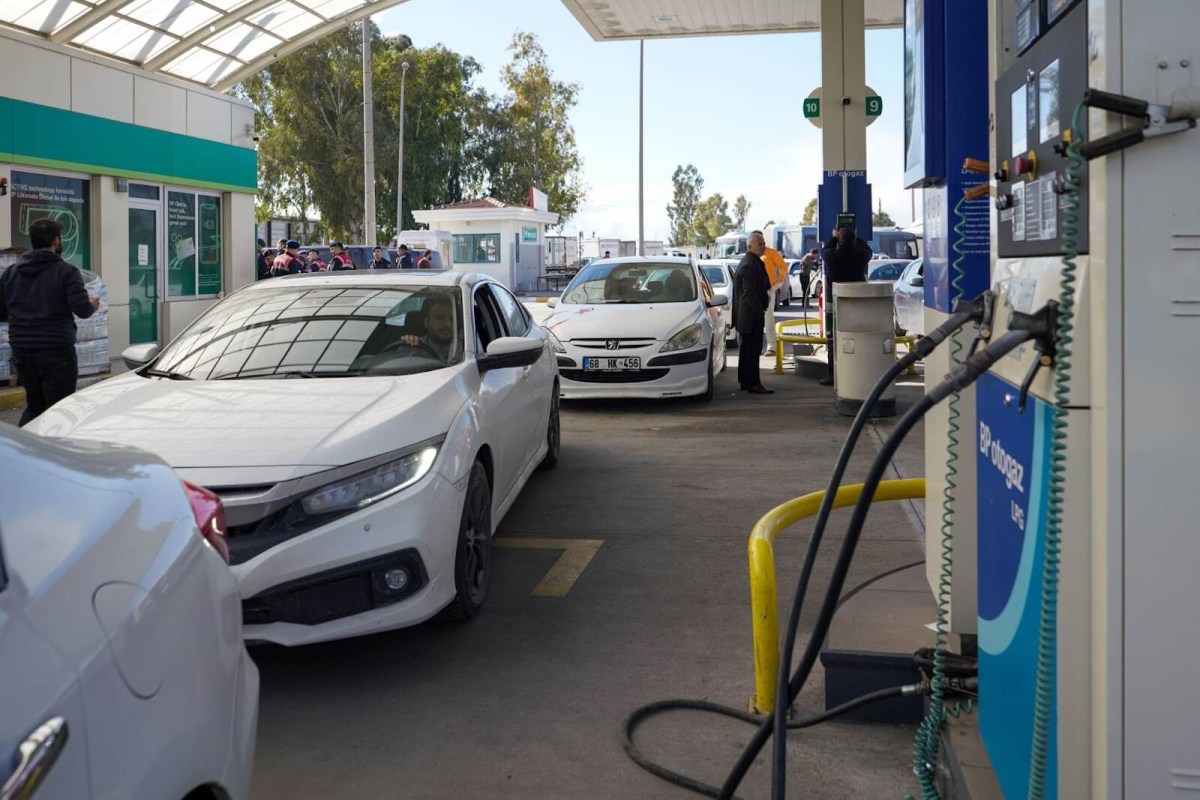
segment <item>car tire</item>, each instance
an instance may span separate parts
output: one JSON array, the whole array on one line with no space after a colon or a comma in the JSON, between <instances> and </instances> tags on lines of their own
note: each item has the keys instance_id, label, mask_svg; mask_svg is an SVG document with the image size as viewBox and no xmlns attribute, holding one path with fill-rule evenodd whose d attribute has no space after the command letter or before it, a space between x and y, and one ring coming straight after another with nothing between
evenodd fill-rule
<instances>
[{"instance_id":1,"label":"car tire","mask_svg":"<svg viewBox=\"0 0 1200 800\"><path fill-rule=\"evenodd\" d=\"M454 575L455 597L439 616L445 620L463 622L475 617L482 609L491 578L491 550L492 540L491 517L491 493L485 467L477 460L471 470L463 508L455 556Z\"/></svg>"},{"instance_id":2,"label":"car tire","mask_svg":"<svg viewBox=\"0 0 1200 800\"><path fill-rule=\"evenodd\" d=\"M560 412L560 394L559 387L556 382L553 390L550 415L547 427L547 452L538 466L539 470L548 470L556 466L559 461L559 454L561 443Z\"/></svg>"},{"instance_id":3,"label":"car tire","mask_svg":"<svg viewBox=\"0 0 1200 800\"><path fill-rule=\"evenodd\" d=\"M708 365L707 372L707 383L705 391L697 396L697 400L704 402L708 402L713 400L715 392L715 379L713 363L713 353L710 348L707 361Z\"/></svg>"},{"instance_id":4,"label":"car tire","mask_svg":"<svg viewBox=\"0 0 1200 800\"><path fill-rule=\"evenodd\" d=\"M894 332L896 336L902 336L906 335L907 331L899 325L898 317L894 312L893 316L894 320Z\"/></svg>"},{"instance_id":5,"label":"car tire","mask_svg":"<svg viewBox=\"0 0 1200 800\"><path fill-rule=\"evenodd\" d=\"M726 344L723 351L721 366L720 370L718 370L718 373L724 373L728 366L728 345Z\"/></svg>"}]
</instances>

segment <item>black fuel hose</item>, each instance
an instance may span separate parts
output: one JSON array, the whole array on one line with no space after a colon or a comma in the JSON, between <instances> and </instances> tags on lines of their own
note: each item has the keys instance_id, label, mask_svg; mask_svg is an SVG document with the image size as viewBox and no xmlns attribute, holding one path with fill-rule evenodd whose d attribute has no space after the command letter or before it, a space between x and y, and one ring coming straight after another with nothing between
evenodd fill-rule
<instances>
[{"instance_id":1,"label":"black fuel hose","mask_svg":"<svg viewBox=\"0 0 1200 800\"><path fill-rule=\"evenodd\" d=\"M667 711L678 710L695 710L714 713L756 725L761 724L762 720L760 716L726 706L702 700L674 699L654 702L637 709L626 718L622 732L622 744L628 757L651 774L696 793L715 798L719 796L720 788L695 779L657 764L641 753L634 743L633 738L636 728L647 718ZM931 689L927 682L881 689L861 696L822 713L800 720L789 722L786 729L793 730L807 728L837 718L869 704L901 696L928 695Z\"/></svg>"},{"instance_id":2,"label":"black fuel hose","mask_svg":"<svg viewBox=\"0 0 1200 800\"><path fill-rule=\"evenodd\" d=\"M1009 331L958 367L928 393L901 418L873 462L856 505L812 634L795 673L790 679L785 703L774 710L778 715L791 704L810 675L821 645L827 634L876 490L891 460L906 436L932 407L952 394L969 386L1002 357L1032 337L1028 331ZM730 800L767 740L775 731L775 717L762 724L730 772L718 796L719 800ZM782 760L776 759L773 764L773 789L786 783L779 776L786 771L786 745Z\"/></svg>"},{"instance_id":3,"label":"black fuel hose","mask_svg":"<svg viewBox=\"0 0 1200 800\"><path fill-rule=\"evenodd\" d=\"M797 637L802 608L830 514L851 456L874 407L892 382L911 366L931 353L944 341L965 325L981 315L974 309L957 312L926 336L918 339L911 350L888 370L875 385L860 407L838 455L814 525L798 580L782 646L776 691L774 719L775 740L773 758L777 761L786 757L787 738L784 734L787 714L791 702L787 700L793 651ZM785 777L777 784L773 782L773 796L779 800L784 797Z\"/></svg>"}]
</instances>

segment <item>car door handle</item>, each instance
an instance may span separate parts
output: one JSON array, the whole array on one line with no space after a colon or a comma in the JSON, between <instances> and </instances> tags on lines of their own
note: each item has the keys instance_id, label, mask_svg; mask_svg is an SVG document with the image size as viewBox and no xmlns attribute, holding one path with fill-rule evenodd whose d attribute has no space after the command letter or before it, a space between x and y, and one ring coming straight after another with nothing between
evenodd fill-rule
<instances>
[{"instance_id":1,"label":"car door handle","mask_svg":"<svg viewBox=\"0 0 1200 800\"><path fill-rule=\"evenodd\" d=\"M26 800L31 797L44 780L61 753L68 737L68 725L64 717L52 717L35 730L18 746L18 762L16 768L0 788L0 800Z\"/></svg>"}]
</instances>

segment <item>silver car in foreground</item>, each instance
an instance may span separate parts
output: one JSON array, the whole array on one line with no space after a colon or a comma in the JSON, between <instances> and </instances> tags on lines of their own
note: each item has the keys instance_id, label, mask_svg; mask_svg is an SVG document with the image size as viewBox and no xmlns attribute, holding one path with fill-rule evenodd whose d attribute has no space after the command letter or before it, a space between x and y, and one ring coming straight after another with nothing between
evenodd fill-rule
<instances>
[{"instance_id":1,"label":"silver car in foreground","mask_svg":"<svg viewBox=\"0 0 1200 800\"><path fill-rule=\"evenodd\" d=\"M133 800L240 800L249 796L257 719L259 676L242 643L240 602L236 582L225 560L223 508L214 494L186 485L159 459L137 450L96 443L53 442L0 423L0 798L129 798Z\"/></svg>"}]
</instances>

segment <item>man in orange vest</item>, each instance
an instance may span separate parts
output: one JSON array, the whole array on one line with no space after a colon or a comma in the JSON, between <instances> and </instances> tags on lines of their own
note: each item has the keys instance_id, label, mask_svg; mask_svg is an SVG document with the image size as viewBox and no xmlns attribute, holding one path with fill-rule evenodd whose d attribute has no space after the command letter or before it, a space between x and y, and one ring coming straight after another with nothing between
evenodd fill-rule
<instances>
[{"instance_id":1,"label":"man in orange vest","mask_svg":"<svg viewBox=\"0 0 1200 800\"><path fill-rule=\"evenodd\" d=\"M774 311L778 291L782 286L784 281L788 280L787 271L787 264L780 252L774 248L766 247L762 257L771 286L766 311L766 355L775 356L776 340L776 325ZM761 235L761 231L756 230L751 233Z\"/></svg>"}]
</instances>

